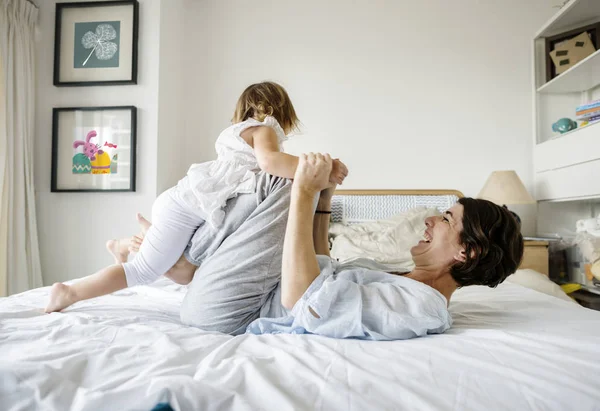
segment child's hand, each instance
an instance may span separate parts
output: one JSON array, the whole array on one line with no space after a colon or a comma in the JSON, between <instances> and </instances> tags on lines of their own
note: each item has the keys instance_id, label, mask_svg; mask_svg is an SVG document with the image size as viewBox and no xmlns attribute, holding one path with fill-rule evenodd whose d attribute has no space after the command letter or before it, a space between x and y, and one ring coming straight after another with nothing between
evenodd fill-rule
<instances>
[{"instance_id":1,"label":"child's hand","mask_svg":"<svg viewBox=\"0 0 600 411\"><path fill-rule=\"evenodd\" d=\"M329 182L336 184L341 185L348 174L348 170L345 164L338 159L334 159L332 163L332 170L330 175Z\"/></svg>"}]
</instances>

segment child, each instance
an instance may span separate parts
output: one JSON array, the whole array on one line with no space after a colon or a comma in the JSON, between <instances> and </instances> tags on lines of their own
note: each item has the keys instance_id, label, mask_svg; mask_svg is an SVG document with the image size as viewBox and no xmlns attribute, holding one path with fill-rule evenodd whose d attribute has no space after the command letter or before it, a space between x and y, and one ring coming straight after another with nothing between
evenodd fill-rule
<instances>
[{"instance_id":1,"label":"child","mask_svg":"<svg viewBox=\"0 0 600 411\"><path fill-rule=\"evenodd\" d=\"M298 164L298 158L281 152L281 144L287 139L286 134L297 128L298 120L293 106L284 88L272 81L250 85L240 96L234 113L233 124L222 132L216 142L217 160L191 166L186 176L175 186L162 193L154 202L152 210L152 226L147 227L143 243L132 262L126 262L127 252L122 240L109 245L118 263L105 268L90 276L71 285L55 283L52 287L46 313L59 311L79 301L111 293L127 287L151 283L164 274L178 261L194 233L204 221L218 228L224 218L223 208L227 200L241 193L251 193L255 191L257 171L262 170L272 175L292 179ZM347 172L343 163L336 161L330 177L332 183L341 184Z\"/></svg>"}]
</instances>

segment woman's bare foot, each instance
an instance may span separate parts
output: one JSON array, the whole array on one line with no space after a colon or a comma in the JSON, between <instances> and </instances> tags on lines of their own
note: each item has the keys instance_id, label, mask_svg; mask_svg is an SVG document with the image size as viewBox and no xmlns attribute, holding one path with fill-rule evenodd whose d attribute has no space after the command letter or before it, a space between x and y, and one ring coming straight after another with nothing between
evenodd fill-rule
<instances>
[{"instance_id":1,"label":"woman's bare foot","mask_svg":"<svg viewBox=\"0 0 600 411\"><path fill-rule=\"evenodd\" d=\"M145 235L150 227L151 226L151 222L146 219L139 213L136 216L138 223L139 224L143 235L145 236Z\"/></svg>"},{"instance_id":2,"label":"woman's bare foot","mask_svg":"<svg viewBox=\"0 0 600 411\"><path fill-rule=\"evenodd\" d=\"M75 294L70 286L60 283L55 283L52 287L50 293L50 300L45 310L46 313L57 312L71 305L78 301Z\"/></svg>"},{"instance_id":3,"label":"woman's bare foot","mask_svg":"<svg viewBox=\"0 0 600 411\"><path fill-rule=\"evenodd\" d=\"M198 267L189 262L186 258L182 255L178 261L169 270L164 276L170 279L177 284L185 285L189 284L192 280L194 276L195 272Z\"/></svg>"},{"instance_id":4,"label":"woman's bare foot","mask_svg":"<svg viewBox=\"0 0 600 411\"><path fill-rule=\"evenodd\" d=\"M118 240L119 239L110 240L106 243L106 247L110 254L113 255L116 264L126 263L128 258L129 252L129 248L128 250L129 243L128 239L124 239Z\"/></svg>"},{"instance_id":5,"label":"woman's bare foot","mask_svg":"<svg viewBox=\"0 0 600 411\"><path fill-rule=\"evenodd\" d=\"M182 255L178 261L173 265L165 275L165 276L174 282L181 285L187 285L192 281L195 271L198 267L191 263ZM129 252L138 252L145 236L152 224L140 214L138 213L136 217L141 229L141 234L134 236L129 240L128 249Z\"/></svg>"},{"instance_id":6,"label":"woman's bare foot","mask_svg":"<svg viewBox=\"0 0 600 411\"><path fill-rule=\"evenodd\" d=\"M141 235L125 239L114 239L110 240L106 243L106 247L110 254L113 255L116 264L126 263L130 252L137 252L139 249L139 245L135 251L131 249L130 245L133 239L137 238L140 246L144 236L152 224L139 213L135 215L141 230Z\"/></svg>"}]
</instances>

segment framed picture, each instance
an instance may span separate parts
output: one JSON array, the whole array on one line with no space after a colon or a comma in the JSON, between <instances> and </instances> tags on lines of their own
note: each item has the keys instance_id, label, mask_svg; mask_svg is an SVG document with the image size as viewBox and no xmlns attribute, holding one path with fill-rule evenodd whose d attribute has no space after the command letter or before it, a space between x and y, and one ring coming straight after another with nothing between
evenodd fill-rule
<instances>
[{"instance_id":1,"label":"framed picture","mask_svg":"<svg viewBox=\"0 0 600 411\"><path fill-rule=\"evenodd\" d=\"M85 86L108 85L137 84L138 0L125 0L115 1L65 3L56 3L55 31L54 86Z\"/></svg>"},{"instance_id":2,"label":"framed picture","mask_svg":"<svg viewBox=\"0 0 600 411\"><path fill-rule=\"evenodd\" d=\"M130 106L111 107L53 108L52 156L51 192L89 192L112 191L135 191L136 149L136 107Z\"/></svg>"}]
</instances>

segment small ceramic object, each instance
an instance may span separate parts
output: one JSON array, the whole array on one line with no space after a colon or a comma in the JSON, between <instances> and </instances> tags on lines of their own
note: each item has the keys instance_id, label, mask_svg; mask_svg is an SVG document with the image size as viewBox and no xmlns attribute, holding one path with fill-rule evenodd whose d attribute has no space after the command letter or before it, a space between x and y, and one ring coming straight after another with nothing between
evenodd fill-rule
<instances>
[{"instance_id":1,"label":"small ceramic object","mask_svg":"<svg viewBox=\"0 0 600 411\"><path fill-rule=\"evenodd\" d=\"M555 132L559 132L562 134L568 132L577 128L577 122L574 121L568 118L563 118L555 122L552 126L552 130Z\"/></svg>"}]
</instances>

